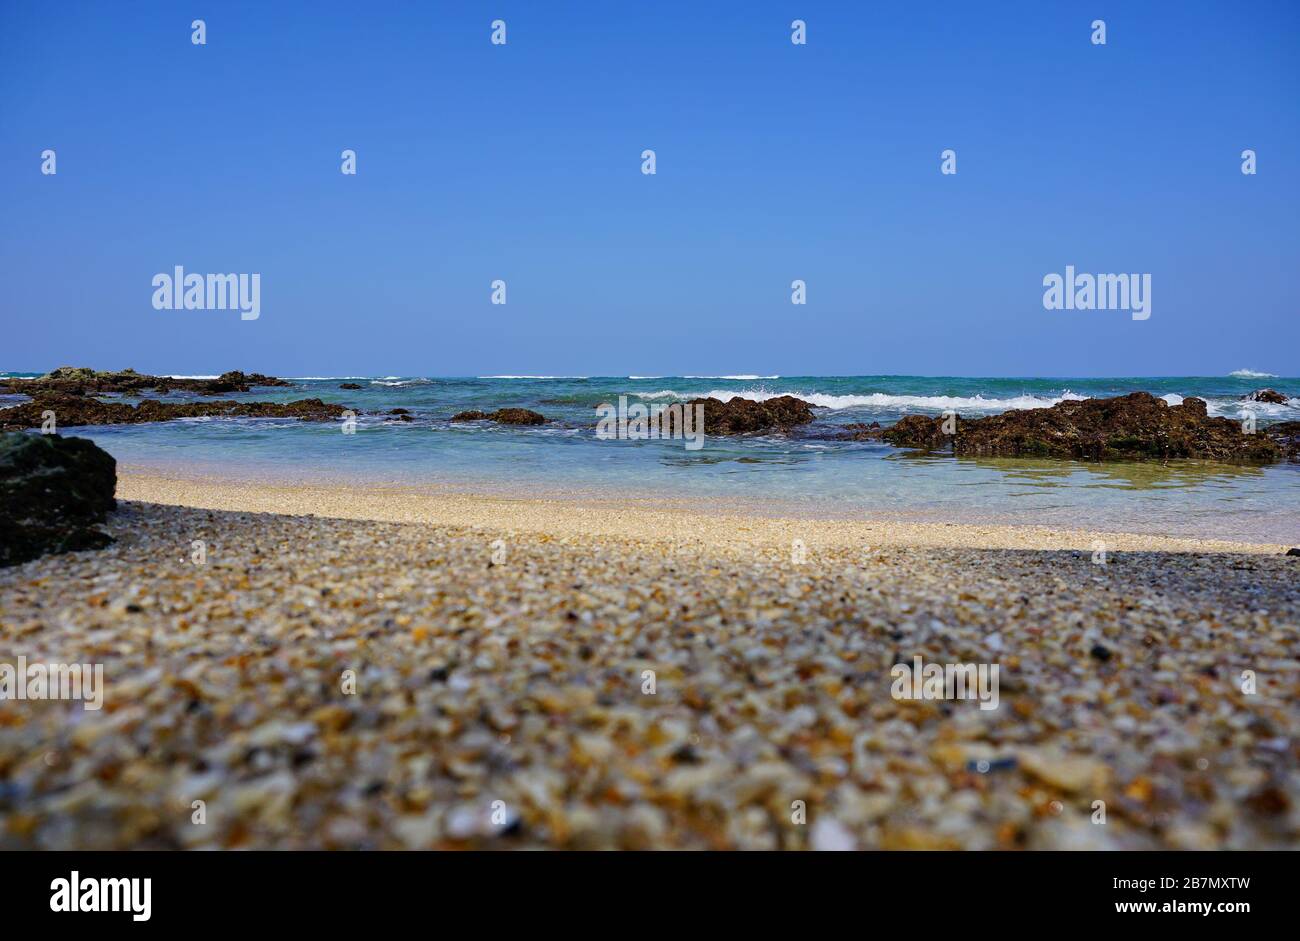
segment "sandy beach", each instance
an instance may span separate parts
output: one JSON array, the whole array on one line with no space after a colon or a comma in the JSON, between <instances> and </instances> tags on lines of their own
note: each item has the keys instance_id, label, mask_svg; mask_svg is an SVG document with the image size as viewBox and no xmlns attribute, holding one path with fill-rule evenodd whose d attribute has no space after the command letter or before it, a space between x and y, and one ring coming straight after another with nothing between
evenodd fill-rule
<instances>
[{"instance_id":1,"label":"sandy beach","mask_svg":"<svg viewBox=\"0 0 1300 941\"><path fill-rule=\"evenodd\" d=\"M730 508L517 499L382 488L297 487L129 474L120 479L111 548L44 558L0 572L0 641L29 661L103 663L106 688L100 711L76 702L7 702L0 712L0 848L297 847L344 848L1295 848L1300 831L1298 752L1300 591L1286 547L1004 527L764 518ZM997 664L1001 672L997 709L969 700L894 699L890 668L920 656L928 662Z\"/></svg>"}]
</instances>

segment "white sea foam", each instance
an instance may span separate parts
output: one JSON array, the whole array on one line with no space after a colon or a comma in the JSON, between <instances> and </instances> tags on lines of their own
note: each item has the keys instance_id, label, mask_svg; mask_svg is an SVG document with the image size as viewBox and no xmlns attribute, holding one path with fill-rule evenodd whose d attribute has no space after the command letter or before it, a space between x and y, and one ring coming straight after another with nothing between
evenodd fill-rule
<instances>
[{"instance_id":1,"label":"white sea foam","mask_svg":"<svg viewBox=\"0 0 1300 941\"><path fill-rule=\"evenodd\" d=\"M478 376L477 379L505 379L528 380L582 380L590 378L586 376L566 376L544 375L494 375L492 376Z\"/></svg>"},{"instance_id":2,"label":"white sea foam","mask_svg":"<svg viewBox=\"0 0 1300 941\"><path fill-rule=\"evenodd\" d=\"M1229 373L1229 376L1239 378L1277 378L1276 374L1272 374L1265 372L1256 371L1248 369L1240 369Z\"/></svg>"},{"instance_id":3,"label":"white sea foam","mask_svg":"<svg viewBox=\"0 0 1300 941\"><path fill-rule=\"evenodd\" d=\"M705 379L742 381L770 380L779 379L780 375L770 375L766 376L753 374L738 374L736 375L691 375L675 377L660 375L631 375L626 378L630 380L650 380L672 378L678 378L698 380Z\"/></svg>"},{"instance_id":4,"label":"white sea foam","mask_svg":"<svg viewBox=\"0 0 1300 941\"><path fill-rule=\"evenodd\" d=\"M860 408L872 408L890 410L945 410L998 412L1015 409L1045 408L1069 400L1082 400L1088 397L1066 391L1059 397L1042 397L1026 395L1009 398L988 398L978 395L973 397L896 395L877 393L862 395L837 395L791 391L774 391L763 388L739 390L714 390L704 393L681 393L674 390L664 390L652 393L630 393L646 399L673 398L684 400L699 397L717 398L725 402L737 397L758 401L763 401L785 395L790 395L814 405L831 409Z\"/></svg>"},{"instance_id":5,"label":"white sea foam","mask_svg":"<svg viewBox=\"0 0 1300 941\"><path fill-rule=\"evenodd\" d=\"M1258 416L1284 418L1292 420L1296 419L1296 413L1300 408L1300 398L1288 398L1286 404L1249 401L1238 399L1207 399L1207 414L1213 417L1218 416L1233 418L1240 418L1245 411L1253 412Z\"/></svg>"},{"instance_id":6,"label":"white sea foam","mask_svg":"<svg viewBox=\"0 0 1300 941\"><path fill-rule=\"evenodd\" d=\"M1237 398L1219 399L1201 397L1206 403L1208 416L1215 417L1241 418L1244 412L1253 412L1257 416L1294 418L1296 409L1300 409L1300 398L1289 398L1285 404L1249 401ZM1159 396L1171 406L1181 405L1185 400L1184 396L1174 393Z\"/></svg>"}]
</instances>

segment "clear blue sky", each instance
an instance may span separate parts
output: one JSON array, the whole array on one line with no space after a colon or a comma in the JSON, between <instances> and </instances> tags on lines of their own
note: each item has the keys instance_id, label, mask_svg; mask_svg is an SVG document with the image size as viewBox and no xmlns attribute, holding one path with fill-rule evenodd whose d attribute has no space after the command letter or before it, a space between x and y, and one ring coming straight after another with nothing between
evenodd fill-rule
<instances>
[{"instance_id":1,"label":"clear blue sky","mask_svg":"<svg viewBox=\"0 0 1300 941\"><path fill-rule=\"evenodd\" d=\"M290 375L679 374L1217 375L1245 367L1293 376L1300 366L1300 2L781 2L199 3L0 3L0 369L41 370L64 364L202 374L237 368ZM1042 277L1069 264L1081 271L1152 273L1152 319L1134 323L1125 312L1044 311ZM154 311L150 278L179 264L194 272L260 272L262 317L243 323L235 312ZM489 44L490 21L507 20L508 46ZM207 19L207 46L191 45L190 20ZM939 174L942 149L958 151L957 176ZM338 172L343 148L358 151L358 175ZM808 45L789 43L790 21L808 21ZM491 306L489 283L507 280L508 305ZM808 305L789 304L792 279L808 282ZM1258 151L1258 175L1240 173L1242 149ZM1090 22L1106 19L1108 45L1091 45ZM39 173L43 149L57 150L57 176ZM644 148L658 151L658 175L639 172Z\"/></svg>"}]
</instances>

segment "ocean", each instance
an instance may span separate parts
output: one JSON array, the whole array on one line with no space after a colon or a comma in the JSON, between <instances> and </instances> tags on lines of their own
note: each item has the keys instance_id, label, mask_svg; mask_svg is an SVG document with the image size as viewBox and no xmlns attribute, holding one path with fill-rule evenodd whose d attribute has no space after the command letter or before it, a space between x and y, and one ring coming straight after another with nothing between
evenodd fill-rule
<instances>
[{"instance_id":1,"label":"ocean","mask_svg":"<svg viewBox=\"0 0 1300 941\"><path fill-rule=\"evenodd\" d=\"M492 494L643 501L647 512L666 501L723 509L740 504L781 515L1030 524L1300 544L1300 465L1234 466L1198 462L1093 464L1055 460L958 458L904 452L880 443L821 440L818 429L854 422L892 422L907 414L939 415L948 408L971 418L1012 409L1046 407L1066 399L1111 396L1144 389L1175 404L1187 395L1206 399L1210 414L1241 418L1249 409L1261 428L1272 422L1300 419L1300 397L1283 404L1245 403L1241 397L1264 386L1296 394L1300 379L1243 373L1220 377L1023 379L892 376L835 377L755 375L667 376L301 377L288 388L261 388L229 398L270 402L317 396L358 410L355 434L343 434L339 425L268 419L200 419L121 427L61 428L60 432L90 437L128 469L241 479L444 488ZM627 395L629 402L669 404L700 396L761 398L791 394L818 406L816 423L792 437L706 438L701 450L687 450L681 441L598 440L595 407ZM537 428L448 422L460 410L528 407L555 421ZM396 407L410 410L413 420L405 423L384 414ZM343 381L361 384L359 391L338 388ZM0 395L0 407L19 399Z\"/></svg>"}]
</instances>

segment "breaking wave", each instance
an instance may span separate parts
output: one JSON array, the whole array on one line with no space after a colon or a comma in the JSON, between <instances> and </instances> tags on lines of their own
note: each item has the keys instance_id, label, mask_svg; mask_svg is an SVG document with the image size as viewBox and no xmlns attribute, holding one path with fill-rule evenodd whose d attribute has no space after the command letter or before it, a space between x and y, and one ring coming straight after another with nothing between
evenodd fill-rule
<instances>
[{"instance_id":1,"label":"breaking wave","mask_svg":"<svg viewBox=\"0 0 1300 941\"><path fill-rule=\"evenodd\" d=\"M1065 391L1058 397L1045 397L1025 395L1008 398L989 398L979 395L971 397L943 396L895 395L880 393L861 395L838 395L789 391L776 391L760 388L741 390L714 390L704 393L681 393L674 390L666 390L650 393L630 393L645 399L675 398L684 400L699 397L710 397L726 401L738 397L756 401L763 401L785 395L792 395L813 405L830 409L863 408L899 411L907 409L941 411L946 410L996 412L1018 409L1044 408L1069 400L1082 400L1088 397Z\"/></svg>"}]
</instances>

